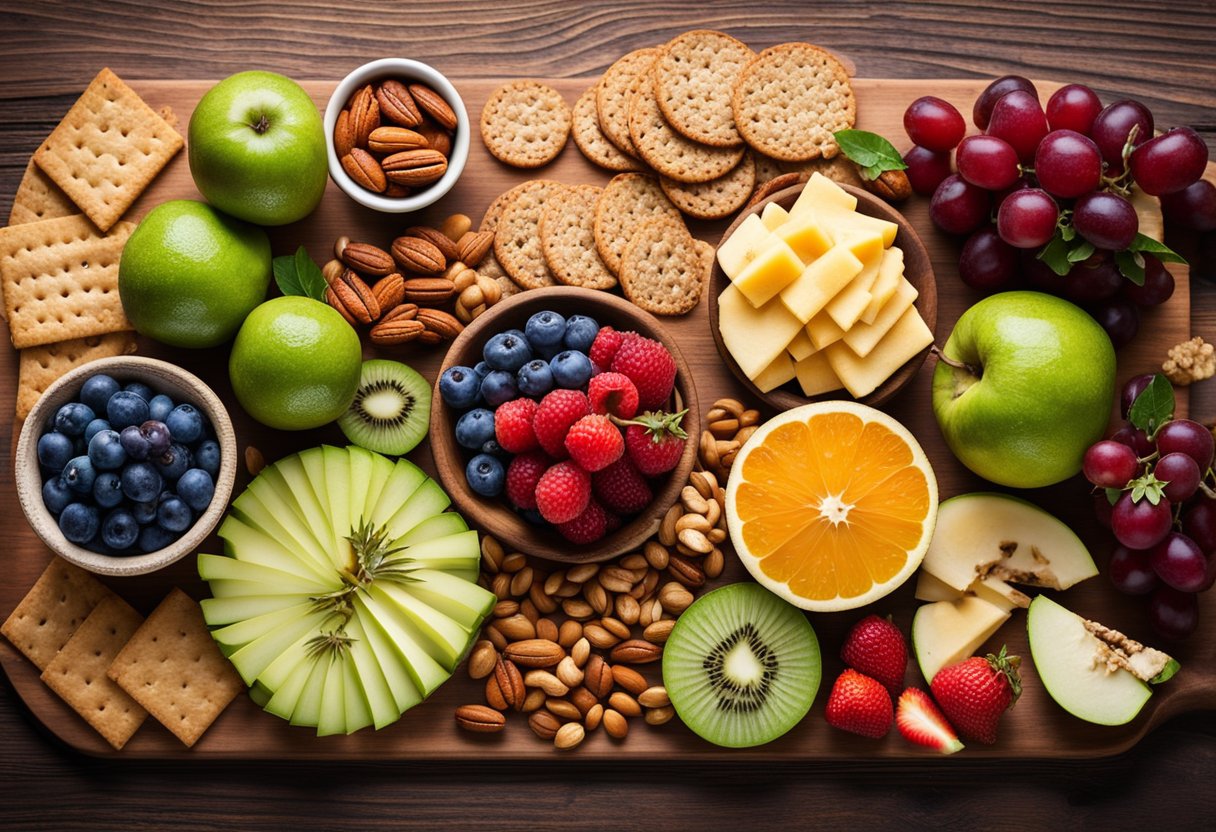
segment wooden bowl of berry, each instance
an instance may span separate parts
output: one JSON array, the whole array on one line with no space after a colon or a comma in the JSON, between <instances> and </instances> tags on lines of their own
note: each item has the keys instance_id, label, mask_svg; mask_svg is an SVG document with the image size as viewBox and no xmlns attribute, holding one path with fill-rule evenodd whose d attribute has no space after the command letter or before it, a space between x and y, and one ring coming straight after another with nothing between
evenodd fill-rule
<instances>
[{"instance_id":1,"label":"wooden bowl of berry","mask_svg":"<svg viewBox=\"0 0 1216 832\"><path fill-rule=\"evenodd\" d=\"M218 523L226 509L235 479L237 446L229 415L216 394L195 376L168 362L131 355L101 359L77 367L53 383L35 404L22 427L17 445L15 477L19 501L29 523L50 549L68 561L100 575L129 576L154 572L193 552Z\"/></svg>"},{"instance_id":2,"label":"wooden bowl of berry","mask_svg":"<svg viewBox=\"0 0 1216 832\"><path fill-rule=\"evenodd\" d=\"M432 399L430 438L439 477L461 512L474 524L517 551L567 563L596 562L635 549L656 531L667 508L676 500L694 465L700 426L699 409L691 374L675 342L654 317L619 297L580 288L554 287L520 294L504 301L478 318L455 339L444 360Z\"/></svg>"}]
</instances>

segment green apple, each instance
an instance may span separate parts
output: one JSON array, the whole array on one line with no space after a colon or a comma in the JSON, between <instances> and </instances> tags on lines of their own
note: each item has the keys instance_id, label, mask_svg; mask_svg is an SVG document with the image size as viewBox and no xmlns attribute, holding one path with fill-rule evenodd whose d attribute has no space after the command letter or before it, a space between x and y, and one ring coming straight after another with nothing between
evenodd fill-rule
<instances>
[{"instance_id":1,"label":"green apple","mask_svg":"<svg viewBox=\"0 0 1216 832\"><path fill-rule=\"evenodd\" d=\"M232 75L211 88L198 103L190 119L188 134L189 166L198 189L209 202L235 217L264 226L276 226L298 221L312 212L322 197L328 178L326 140L318 109L308 94L298 84L283 75L262 71L248 71Z\"/></svg>"},{"instance_id":2,"label":"green apple","mask_svg":"<svg viewBox=\"0 0 1216 832\"><path fill-rule=\"evenodd\" d=\"M930 683L939 670L963 661L973 655L1011 616L1011 609L993 604L975 595L964 595L954 600L943 600L921 605L914 614L911 631L912 647L924 679Z\"/></svg>"},{"instance_id":3,"label":"green apple","mask_svg":"<svg viewBox=\"0 0 1216 832\"><path fill-rule=\"evenodd\" d=\"M196 348L216 346L232 338L248 314L265 298L271 275L271 246L264 230L226 215L205 203L191 200L175 200L159 204L147 214L125 244L120 261L119 290L125 314L139 333L174 346Z\"/></svg>"},{"instance_id":4,"label":"green apple","mask_svg":"<svg viewBox=\"0 0 1216 832\"><path fill-rule=\"evenodd\" d=\"M970 470L995 483L1018 488L1036 488L1056 483L1079 473L1086 448L1104 436L1115 390L1115 352L1104 330L1082 309L1060 298L1036 292L1018 291L994 295L975 304L960 317L945 346L933 378L933 410L948 446Z\"/></svg>"}]
</instances>

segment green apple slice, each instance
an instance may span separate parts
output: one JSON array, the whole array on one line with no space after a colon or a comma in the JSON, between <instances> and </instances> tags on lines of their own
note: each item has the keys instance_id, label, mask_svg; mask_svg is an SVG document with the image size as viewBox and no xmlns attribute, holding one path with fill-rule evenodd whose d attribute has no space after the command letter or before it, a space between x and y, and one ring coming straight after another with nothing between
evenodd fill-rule
<instances>
[{"instance_id":1,"label":"green apple slice","mask_svg":"<svg viewBox=\"0 0 1216 832\"><path fill-rule=\"evenodd\" d=\"M197 562L200 577L207 581L220 580L228 580L267 585L284 590L317 595L334 588L332 583L326 583L314 578L300 576L295 573L267 567L251 561L200 553Z\"/></svg>"},{"instance_id":2,"label":"green apple slice","mask_svg":"<svg viewBox=\"0 0 1216 832\"><path fill-rule=\"evenodd\" d=\"M498 600L495 595L474 583L444 572L420 569L411 574L418 580L409 586L408 591L442 614L455 622L467 632L475 632Z\"/></svg>"},{"instance_id":3,"label":"green apple slice","mask_svg":"<svg viewBox=\"0 0 1216 832\"><path fill-rule=\"evenodd\" d=\"M326 542L334 537L335 533L330 524L328 515L317 495L300 455L291 455L280 460L271 466L282 479L295 505L297 515L314 530L314 535L319 541Z\"/></svg>"},{"instance_id":4,"label":"green apple slice","mask_svg":"<svg viewBox=\"0 0 1216 832\"><path fill-rule=\"evenodd\" d=\"M398 459L391 474L384 484L371 515L371 522L377 528L385 526L389 520L422 484L429 480L424 472L407 459Z\"/></svg>"},{"instance_id":5,"label":"green apple slice","mask_svg":"<svg viewBox=\"0 0 1216 832\"><path fill-rule=\"evenodd\" d=\"M450 672L455 668L468 642L470 633L456 622L436 610L415 596L404 586L394 583L376 583L367 588L367 593L393 614L406 617L423 636L422 644L435 659Z\"/></svg>"},{"instance_id":6,"label":"green apple slice","mask_svg":"<svg viewBox=\"0 0 1216 832\"><path fill-rule=\"evenodd\" d=\"M320 720L323 692L329 669L333 662L332 654L324 653L310 662L311 670L298 698L295 706L290 715L290 724L297 726L316 727Z\"/></svg>"},{"instance_id":7,"label":"green apple slice","mask_svg":"<svg viewBox=\"0 0 1216 832\"><path fill-rule=\"evenodd\" d=\"M283 682L262 706L267 712L286 720L290 720L298 704L307 683L318 662L310 657L294 666Z\"/></svg>"},{"instance_id":8,"label":"green apple slice","mask_svg":"<svg viewBox=\"0 0 1216 832\"><path fill-rule=\"evenodd\" d=\"M271 691L276 691L285 684L287 680L299 665L309 663L313 658L313 646L320 624L316 627L310 628L301 634L298 639L289 645L262 670L257 677L256 684L262 686Z\"/></svg>"},{"instance_id":9,"label":"green apple slice","mask_svg":"<svg viewBox=\"0 0 1216 832\"><path fill-rule=\"evenodd\" d=\"M339 569L349 567L353 555L345 538L354 527L350 512L350 499L347 492L350 484L350 458L345 449L326 445L322 447L325 465L325 473L328 496L328 511L330 522L337 538L331 550L331 555L334 563Z\"/></svg>"},{"instance_id":10,"label":"green apple slice","mask_svg":"<svg viewBox=\"0 0 1216 832\"><path fill-rule=\"evenodd\" d=\"M350 734L373 724L374 720L369 703L362 686L352 654L348 651L342 661L338 662L342 668L342 674L344 713L343 717L344 733Z\"/></svg>"},{"instance_id":11,"label":"green apple slice","mask_svg":"<svg viewBox=\"0 0 1216 832\"><path fill-rule=\"evenodd\" d=\"M407 670L415 686L424 698L428 696L451 675L434 659L423 645L423 638L415 626L402 616L393 613L368 593L360 592L353 595L353 603L357 609L365 610L362 621L366 630L370 632L373 627L379 627L386 640L394 649Z\"/></svg>"},{"instance_id":12,"label":"green apple slice","mask_svg":"<svg viewBox=\"0 0 1216 832\"><path fill-rule=\"evenodd\" d=\"M350 656L354 664L354 675L359 683L368 706L372 723L377 730L397 720L403 711L420 701L421 697L398 661L390 664L399 674L394 683L400 687L404 697L397 697L384 672L384 666L380 664L370 638L357 616L352 616L345 627L351 639Z\"/></svg>"},{"instance_id":13,"label":"green apple slice","mask_svg":"<svg viewBox=\"0 0 1216 832\"><path fill-rule=\"evenodd\" d=\"M355 625L351 632L357 644L361 634L368 654L378 668L387 686L397 712L389 721L397 719L400 714L422 701L424 697L411 677L408 666L402 661L400 653L380 626L372 620L370 614L365 611L362 616L352 616L351 623ZM380 699L374 699L369 686L369 700L373 702L373 711L377 712L376 704ZM362 606L357 596L353 604L357 610ZM360 651L353 651L357 657Z\"/></svg>"},{"instance_id":14,"label":"green apple slice","mask_svg":"<svg viewBox=\"0 0 1216 832\"><path fill-rule=\"evenodd\" d=\"M914 615L911 634L914 651L924 679L930 683L939 670L967 659L1010 618L1010 612L976 596L965 595L953 601L939 601L921 606Z\"/></svg>"},{"instance_id":15,"label":"green apple slice","mask_svg":"<svg viewBox=\"0 0 1216 832\"><path fill-rule=\"evenodd\" d=\"M418 567L453 573L479 569L480 560L480 545L477 532L473 529L450 535L421 542L391 556L388 560L411 564Z\"/></svg>"},{"instance_id":16,"label":"green apple slice","mask_svg":"<svg viewBox=\"0 0 1216 832\"><path fill-rule=\"evenodd\" d=\"M359 511L359 516L365 519L370 517L385 487L387 481L395 467L393 461L378 453L374 453L355 446L350 446L352 452L356 450L366 453L370 456L372 466L367 491L364 497L364 502Z\"/></svg>"},{"instance_id":17,"label":"green apple slice","mask_svg":"<svg viewBox=\"0 0 1216 832\"><path fill-rule=\"evenodd\" d=\"M206 622L213 627L233 624L300 604L305 599L301 596L285 595L262 595L204 599L200 602Z\"/></svg>"},{"instance_id":18,"label":"green apple slice","mask_svg":"<svg viewBox=\"0 0 1216 832\"><path fill-rule=\"evenodd\" d=\"M412 546L432 540L457 534L468 530L468 526L460 514L446 511L429 518L420 523L396 541L395 545L405 547Z\"/></svg>"},{"instance_id":19,"label":"green apple slice","mask_svg":"<svg viewBox=\"0 0 1216 832\"><path fill-rule=\"evenodd\" d=\"M428 478L423 484L418 487L385 524L390 539L397 545L399 540L423 521L444 511L450 505L451 499L437 482Z\"/></svg>"},{"instance_id":20,"label":"green apple slice","mask_svg":"<svg viewBox=\"0 0 1216 832\"><path fill-rule=\"evenodd\" d=\"M347 448L350 470L350 483L348 487L349 517L352 527L356 527L367 517L372 473L372 452L352 446Z\"/></svg>"},{"instance_id":21,"label":"green apple slice","mask_svg":"<svg viewBox=\"0 0 1216 832\"><path fill-rule=\"evenodd\" d=\"M218 644L230 646L242 646L272 631L283 624L298 620L309 615L312 606L307 598L296 598L296 603L258 616L242 619L236 622L212 631L212 636ZM213 608L214 604L207 607Z\"/></svg>"},{"instance_id":22,"label":"green apple slice","mask_svg":"<svg viewBox=\"0 0 1216 832\"><path fill-rule=\"evenodd\" d=\"M315 613L281 624L246 644L230 655L229 659L245 681L250 684L261 675L266 668L303 635L315 632L329 615L324 612Z\"/></svg>"},{"instance_id":23,"label":"green apple slice","mask_svg":"<svg viewBox=\"0 0 1216 832\"><path fill-rule=\"evenodd\" d=\"M230 513L248 525L306 557L318 573L323 575L333 568L333 562L324 549L314 538L310 530L301 523L292 511L286 508L267 485L255 477L246 491L233 501Z\"/></svg>"},{"instance_id":24,"label":"green apple slice","mask_svg":"<svg viewBox=\"0 0 1216 832\"><path fill-rule=\"evenodd\" d=\"M273 536L239 518L235 513L230 513L221 524L218 534L225 541L224 550L231 559L240 553L239 560L294 574L303 578L315 578L325 586L335 588L339 587L339 575L328 565L323 566L311 558L301 558L294 547L290 549Z\"/></svg>"},{"instance_id":25,"label":"green apple slice","mask_svg":"<svg viewBox=\"0 0 1216 832\"><path fill-rule=\"evenodd\" d=\"M317 736L327 736L346 733L345 717L346 715L344 673L345 661L342 655L336 653L329 662L323 685L317 723Z\"/></svg>"}]
</instances>

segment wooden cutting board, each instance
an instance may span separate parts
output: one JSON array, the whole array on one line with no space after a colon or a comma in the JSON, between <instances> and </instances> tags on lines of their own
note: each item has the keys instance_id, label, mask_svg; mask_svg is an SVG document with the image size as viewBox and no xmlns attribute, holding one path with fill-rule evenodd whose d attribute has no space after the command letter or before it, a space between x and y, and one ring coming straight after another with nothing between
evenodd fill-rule
<instances>
[{"instance_id":1,"label":"wooden cutting board","mask_svg":"<svg viewBox=\"0 0 1216 832\"><path fill-rule=\"evenodd\" d=\"M554 759L554 749L531 734L522 715L510 715L504 734L472 735L458 730L451 715L456 705L482 702L482 683L471 681L462 667L432 698L383 731L323 738L264 713L246 697L239 697L190 751L151 719L121 752L124 757L150 758L357 759ZM1024 695L1003 721L997 745L967 747L967 757L1095 757L1119 753L1174 713L1216 706L1216 599L1203 597L1199 633L1172 651L1184 669L1157 692L1132 724L1110 729L1081 722L1062 711L1044 692L1027 654L1023 612L1017 612L987 646L1007 645L1023 656ZM825 655L820 692L809 716L781 740L757 749L728 751L706 744L677 722L654 729L635 719L628 740L619 744L597 730L570 759L807 760L922 757L894 731L882 741L867 740L828 728L823 718L824 701L841 665L837 653L844 633L865 611L810 615ZM322 204L310 218L290 228L270 231L276 254L290 253L302 242L318 262L326 260L335 237L344 234L385 245L407 225L435 222L456 211L478 218L494 197L518 182L539 176L570 183L605 183L610 175L587 162L571 142L556 163L531 173L505 167L491 158L475 135L461 182L437 205L409 218L381 215L359 207L331 183ZM0 503L8 553L0 578L0 617L6 617L43 569L50 555L21 517L12 476L16 431L12 423L17 367L17 354L6 346L0 366L0 409L12 433L0 466ZM178 353L142 339L139 352L173 360L203 377L230 407L241 448L254 444L268 460L324 442L344 443L336 428L279 435L249 420L234 400L226 375L227 348ZM855 79L859 127L888 135L902 151L907 145L901 116L908 102L926 93L944 97L966 114L985 82ZM884 408L912 429L927 451L938 477L942 498L991 487L954 460L941 438L930 408L931 359L907 388ZM113 755L111 748L39 681L37 669L0 638L0 665L34 716L61 741L87 754ZM1138 339L1119 354L1119 380L1156 368L1170 346L1190 336L1189 289L1185 269L1174 269L1179 288L1167 305L1146 315ZM937 341L943 343L961 312L980 298L957 278L958 241L936 231L928 218L928 199L914 198L903 209L923 237L936 269L939 303ZM709 331L705 301L690 316L663 322L679 340L705 407L719 396L744 394L719 358ZM1141 600L1119 595L1101 575L1066 592L1061 600L1071 609L1154 643ZM1103 571L1113 543L1093 518L1088 488L1079 478L1058 486L1022 494L1061 516L1085 539ZM200 599L208 594L189 557L161 573L106 583L146 614L174 584ZM144 81L131 84L154 107L171 105L183 131L195 104L212 81ZM199 198L182 152L134 206L127 219L137 219L158 203L173 198ZM872 607L908 632L914 608L913 581ZM457 83L474 124L487 97L501 81L488 79ZM442 352L403 348L385 355L406 361L433 380ZM571 104L593 79L566 79L551 82ZM318 80L304 84L322 109L336 83ZM716 244L727 222L693 224L697 235ZM433 474L430 450L425 443L409 456ZM743 579L744 569L732 558L720 582ZM658 665L640 668L653 683L661 681ZM913 660L907 676L909 684L923 684ZM221 551L213 536L202 551ZM236 493L249 481L242 468ZM1180 391L1180 410L1186 412L1186 391ZM1046 95L1055 85L1039 84Z\"/></svg>"}]
</instances>

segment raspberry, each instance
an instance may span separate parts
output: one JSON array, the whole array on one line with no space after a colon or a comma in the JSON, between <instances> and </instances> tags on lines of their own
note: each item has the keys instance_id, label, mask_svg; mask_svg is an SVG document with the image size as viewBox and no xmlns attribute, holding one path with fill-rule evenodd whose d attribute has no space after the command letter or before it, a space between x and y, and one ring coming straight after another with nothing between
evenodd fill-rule
<instances>
[{"instance_id":1,"label":"raspberry","mask_svg":"<svg viewBox=\"0 0 1216 832\"><path fill-rule=\"evenodd\" d=\"M589 350L589 357L594 364L605 370L609 368L616 353L625 335L610 326L605 326L600 329Z\"/></svg>"},{"instance_id":2,"label":"raspberry","mask_svg":"<svg viewBox=\"0 0 1216 832\"><path fill-rule=\"evenodd\" d=\"M533 419L533 425L537 440L546 453L558 460L565 459L568 455L564 443L569 428L581 418L591 413L590 404L585 394L576 390L559 389L550 392L542 399Z\"/></svg>"},{"instance_id":3,"label":"raspberry","mask_svg":"<svg viewBox=\"0 0 1216 832\"><path fill-rule=\"evenodd\" d=\"M621 528L624 522L620 515L606 510L606 533L609 534Z\"/></svg>"},{"instance_id":4,"label":"raspberry","mask_svg":"<svg viewBox=\"0 0 1216 832\"><path fill-rule=\"evenodd\" d=\"M625 436L626 452L640 473L646 476L655 476L672 470L678 463L683 453L687 440L687 433L679 426L687 410L675 414L648 412L628 423Z\"/></svg>"},{"instance_id":5,"label":"raspberry","mask_svg":"<svg viewBox=\"0 0 1216 832\"><path fill-rule=\"evenodd\" d=\"M631 419L636 415L638 407L638 392L636 387L628 377L620 373L607 372L594 376L590 381L588 391L592 412L600 414L609 414L622 419Z\"/></svg>"},{"instance_id":6,"label":"raspberry","mask_svg":"<svg viewBox=\"0 0 1216 832\"><path fill-rule=\"evenodd\" d=\"M598 471L617 461L624 452L624 444L620 429L615 426L607 416L595 414L582 417L568 431L565 441L565 446L574 462L588 472Z\"/></svg>"},{"instance_id":7,"label":"raspberry","mask_svg":"<svg viewBox=\"0 0 1216 832\"><path fill-rule=\"evenodd\" d=\"M608 516L604 510L595 499L591 499L583 512L571 521L557 525L557 531L574 544L589 544L603 538L607 532Z\"/></svg>"},{"instance_id":8,"label":"raspberry","mask_svg":"<svg viewBox=\"0 0 1216 832\"><path fill-rule=\"evenodd\" d=\"M566 461L556 463L548 468L537 483L536 492L537 509L546 521L556 524L566 523L578 517L586 509L591 497L591 483L589 474L573 462Z\"/></svg>"},{"instance_id":9,"label":"raspberry","mask_svg":"<svg viewBox=\"0 0 1216 832\"><path fill-rule=\"evenodd\" d=\"M639 394L639 407L644 410L652 410L662 406L671 395L677 368L674 359L662 344L652 339L633 333L626 333L612 360L609 370L627 376L634 384Z\"/></svg>"},{"instance_id":10,"label":"raspberry","mask_svg":"<svg viewBox=\"0 0 1216 832\"><path fill-rule=\"evenodd\" d=\"M623 514L634 514L648 506L654 497L649 485L628 457L622 457L618 461L595 473L592 478L592 486L595 497L609 510Z\"/></svg>"},{"instance_id":11,"label":"raspberry","mask_svg":"<svg viewBox=\"0 0 1216 832\"><path fill-rule=\"evenodd\" d=\"M505 493L511 504L520 509L536 509L536 487L542 474L552 463L549 457L541 451L531 451L514 457L508 467L506 475Z\"/></svg>"},{"instance_id":12,"label":"raspberry","mask_svg":"<svg viewBox=\"0 0 1216 832\"><path fill-rule=\"evenodd\" d=\"M499 444L505 451L515 454L531 451L539 446L533 425L533 420L537 410L536 402L528 398L518 398L500 405L495 411L495 436Z\"/></svg>"}]
</instances>

